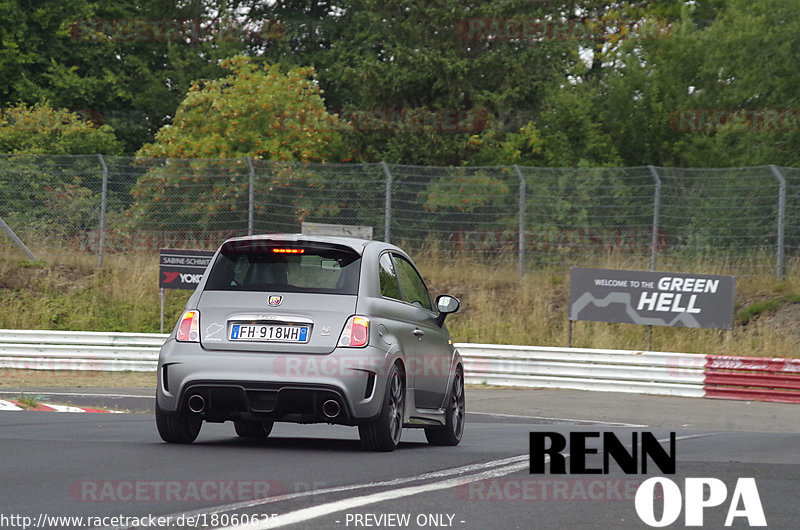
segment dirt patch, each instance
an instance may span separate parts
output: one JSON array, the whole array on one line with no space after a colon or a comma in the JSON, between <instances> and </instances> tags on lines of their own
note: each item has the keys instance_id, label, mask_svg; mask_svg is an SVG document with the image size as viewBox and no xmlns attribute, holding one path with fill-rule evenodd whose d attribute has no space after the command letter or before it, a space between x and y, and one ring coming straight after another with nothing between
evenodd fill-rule
<instances>
[{"instance_id":1,"label":"dirt patch","mask_svg":"<svg viewBox=\"0 0 800 530\"><path fill-rule=\"evenodd\" d=\"M748 326L755 324L761 328L765 333L774 334L788 339L800 348L800 303L788 303L773 311L761 313L752 319Z\"/></svg>"},{"instance_id":2,"label":"dirt patch","mask_svg":"<svg viewBox=\"0 0 800 530\"><path fill-rule=\"evenodd\" d=\"M70 388L155 388L156 376L154 372L90 372L68 371L39 370L0 369L0 388L55 388L59 387Z\"/></svg>"},{"instance_id":3,"label":"dirt patch","mask_svg":"<svg viewBox=\"0 0 800 530\"><path fill-rule=\"evenodd\" d=\"M63 290L79 288L89 284L94 274L94 270L89 267L77 265L61 264L30 263L22 264L11 262L0 263L0 289L19 290L34 290L39 293L50 289Z\"/></svg>"}]
</instances>

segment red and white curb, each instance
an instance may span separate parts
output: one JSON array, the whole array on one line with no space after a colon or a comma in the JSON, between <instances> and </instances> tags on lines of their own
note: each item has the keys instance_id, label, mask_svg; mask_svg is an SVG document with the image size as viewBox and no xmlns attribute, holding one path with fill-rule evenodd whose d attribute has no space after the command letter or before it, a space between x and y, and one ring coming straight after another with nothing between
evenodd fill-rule
<instances>
[{"instance_id":1,"label":"red and white curb","mask_svg":"<svg viewBox=\"0 0 800 530\"><path fill-rule=\"evenodd\" d=\"M37 411L58 412L81 413L119 413L122 411L117 411L92 408L87 408L72 406L40 403L35 407L31 407L23 406L20 402L12 400L4 400L0 399L0 411Z\"/></svg>"}]
</instances>

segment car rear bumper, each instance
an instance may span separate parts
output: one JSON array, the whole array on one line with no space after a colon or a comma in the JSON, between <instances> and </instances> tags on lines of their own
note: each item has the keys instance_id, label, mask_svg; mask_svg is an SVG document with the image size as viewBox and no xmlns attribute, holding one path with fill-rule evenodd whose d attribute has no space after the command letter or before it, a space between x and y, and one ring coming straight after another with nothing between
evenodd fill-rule
<instances>
[{"instance_id":1,"label":"car rear bumper","mask_svg":"<svg viewBox=\"0 0 800 530\"><path fill-rule=\"evenodd\" d=\"M168 340L161 349L158 366L157 400L159 408L166 413L182 412L199 414L209 421L223 421L232 419L338 423L353 425L375 417L380 413L389 368L396 358L387 352L371 346L364 348L338 348L328 355L292 354L205 350L199 343L187 343ZM325 414L324 408L327 401L335 401L339 409L336 415ZM338 408L328 402L328 414ZM194 399L191 407L189 401L194 396L200 396Z\"/></svg>"}]
</instances>

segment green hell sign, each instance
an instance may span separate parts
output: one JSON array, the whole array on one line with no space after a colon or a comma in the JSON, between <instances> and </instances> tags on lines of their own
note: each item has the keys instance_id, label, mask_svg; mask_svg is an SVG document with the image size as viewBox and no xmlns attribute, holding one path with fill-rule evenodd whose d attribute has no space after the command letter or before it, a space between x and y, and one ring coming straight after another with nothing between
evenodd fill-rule
<instances>
[{"instance_id":1,"label":"green hell sign","mask_svg":"<svg viewBox=\"0 0 800 530\"><path fill-rule=\"evenodd\" d=\"M581 320L649 325L700 328L731 329L733 325L735 278L730 276L602 269L572 268L570 272L570 290L569 321Z\"/></svg>"}]
</instances>

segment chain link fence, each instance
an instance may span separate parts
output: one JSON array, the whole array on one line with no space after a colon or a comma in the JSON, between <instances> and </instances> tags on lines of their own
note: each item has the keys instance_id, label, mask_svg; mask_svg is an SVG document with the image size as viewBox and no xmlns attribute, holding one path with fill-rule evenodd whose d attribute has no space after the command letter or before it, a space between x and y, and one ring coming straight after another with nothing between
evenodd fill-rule
<instances>
[{"instance_id":1,"label":"chain link fence","mask_svg":"<svg viewBox=\"0 0 800 530\"><path fill-rule=\"evenodd\" d=\"M100 264L107 253L153 252L160 248L215 248L228 237L257 233L300 232L302 221L371 226L375 238L395 242L414 252L433 246L466 258L517 263L520 273L546 266L566 270L571 266L590 265L605 255L620 255L631 268L685 268L703 258L749 273L783 275L800 248L800 169L770 166L717 169L634 167L630 168L432 167L378 164L304 164L245 159L147 159L128 157L33 155L0 155L0 227L34 250L96 254ZM13 245L12 237L2 237L0 245Z\"/></svg>"}]
</instances>

